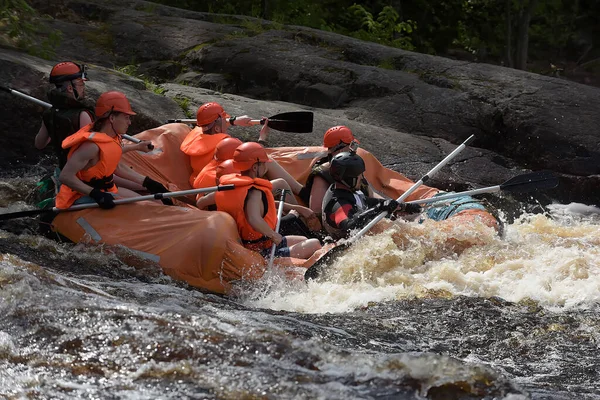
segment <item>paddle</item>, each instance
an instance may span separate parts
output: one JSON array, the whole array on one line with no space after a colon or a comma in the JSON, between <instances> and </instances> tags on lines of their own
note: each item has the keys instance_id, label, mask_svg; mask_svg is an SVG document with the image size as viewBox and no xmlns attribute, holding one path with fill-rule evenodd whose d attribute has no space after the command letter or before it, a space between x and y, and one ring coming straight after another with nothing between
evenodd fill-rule
<instances>
[{"instance_id":1,"label":"paddle","mask_svg":"<svg viewBox=\"0 0 600 400\"><path fill-rule=\"evenodd\" d=\"M280 201L278 209L276 226L275 229L275 233L279 233L281 219L283 211L286 194L286 190L284 188L281 193ZM271 249L270 259L269 260L268 269L270 270L272 269L275 255L276 247L277 246L274 242Z\"/></svg>"},{"instance_id":2,"label":"paddle","mask_svg":"<svg viewBox=\"0 0 600 400\"><path fill-rule=\"evenodd\" d=\"M313 119L314 115L313 112L307 111L297 111L293 112L286 112L278 114L268 118L268 125L270 128L284 132L305 133L310 133L313 129ZM195 124L197 119L170 119L166 122L171 123L177 122L184 123L190 123ZM261 119L259 120L251 120L249 125L264 125L267 119Z\"/></svg>"},{"instance_id":3,"label":"paddle","mask_svg":"<svg viewBox=\"0 0 600 400\"><path fill-rule=\"evenodd\" d=\"M22 98L37 104L43 107L48 108L54 107L49 103L45 102L34 97L28 95L16 90L0 85L0 90L4 91ZM141 142L141 140L136 138L125 134L121 136L125 139L137 144ZM148 144L148 149L153 150L155 145Z\"/></svg>"},{"instance_id":4,"label":"paddle","mask_svg":"<svg viewBox=\"0 0 600 400\"><path fill-rule=\"evenodd\" d=\"M559 183L558 178L549 171L540 171L517 176L499 185L477 189L455 193L450 193L426 199L423 199L407 202L407 204L428 204L464 196L498 192L500 191L511 192L518 192L522 193L539 190L555 188Z\"/></svg>"},{"instance_id":5,"label":"paddle","mask_svg":"<svg viewBox=\"0 0 600 400\"><path fill-rule=\"evenodd\" d=\"M312 279L316 279L322 272L326 265L330 265L341 253L359 239L375 225L385 217L388 213L384 211L363 228L353 237L349 239L342 244L333 248L326 253L314 264L305 272L305 280ZM433 168L418 181L399 197L396 201L401 202L411 194L425 182L430 179L431 176L436 173L476 138L473 134L460 145Z\"/></svg>"},{"instance_id":6,"label":"paddle","mask_svg":"<svg viewBox=\"0 0 600 400\"><path fill-rule=\"evenodd\" d=\"M147 200L161 200L165 198L177 197L217 191L222 191L235 189L233 184L228 185L216 186L205 188L180 191L170 192L127 198L116 200L113 202L117 205L127 204ZM61 209L54 207L50 209L41 209L22 211L12 213L0 214L0 221L18 218L38 215L53 212L60 213L58 212L76 211L99 207L98 203L87 203L73 206L67 209Z\"/></svg>"}]
</instances>

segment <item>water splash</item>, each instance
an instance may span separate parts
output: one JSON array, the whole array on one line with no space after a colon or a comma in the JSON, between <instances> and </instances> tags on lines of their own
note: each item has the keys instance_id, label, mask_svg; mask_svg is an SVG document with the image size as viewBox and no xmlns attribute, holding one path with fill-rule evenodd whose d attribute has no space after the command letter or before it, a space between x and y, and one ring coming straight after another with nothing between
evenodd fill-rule
<instances>
[{"instance_id":1,"label":"water splash","mask_svg":"<svg viewBox=\"0 0 600 400\"><path fill-rule=\"evenodd\" d=\"M409 222L397 222L381 233L363 238L331 266L329 279L325 282L276 286L269 293L256 297L249 296L246 303L258 307L310 313L345 312L376 302L409 298L446 297L458 296L497 297L513 302L534 301L545 307L586 308L600 300L600 225L592 219L554 218L548 215L524 214L512 224L506 226L504 238L498 237L493 230L476 221L466 225L446 224L430 221L420 224Z\"/></svg>"}]
</instances>

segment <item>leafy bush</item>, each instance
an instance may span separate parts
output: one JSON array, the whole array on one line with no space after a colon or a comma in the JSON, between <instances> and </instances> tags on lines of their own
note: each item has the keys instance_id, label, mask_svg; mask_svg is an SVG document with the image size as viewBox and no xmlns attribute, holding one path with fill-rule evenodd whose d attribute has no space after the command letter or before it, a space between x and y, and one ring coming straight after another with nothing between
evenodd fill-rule
<instances>
[{"instance_id":1,"label":"leafy bush","mask_svg":"<svg viewBox=\"0 0 600 400\"><path fill-rule=\"evenodd\" d=\"M6 45L13 46L26 50L30 54L43 58L50 59L55 56L55 51L62 39L62 32L55 30L48 33L46 38L39 42L39 36L44 27L39 24L40 17L35 10L24 0L0 0L0 42Z\"/></svg>"}]
</instances>

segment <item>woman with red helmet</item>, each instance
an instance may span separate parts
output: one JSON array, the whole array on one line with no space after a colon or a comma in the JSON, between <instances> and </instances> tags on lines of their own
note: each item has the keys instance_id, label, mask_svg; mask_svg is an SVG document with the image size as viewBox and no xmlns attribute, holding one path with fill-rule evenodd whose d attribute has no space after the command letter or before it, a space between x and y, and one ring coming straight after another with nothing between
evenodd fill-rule
<instances>
[{"instance_id":1,"label":"woman with red helmet","mask_svg":"<svg viewBox=\"0 0 600 400\"><path fill-rule=\"evenodd\" d=\"M62 209L70 207L71 205L94 201L102 208L109 209L115 207L113 194L122 197L135 197L136 193L123 187L119 188L115 185L114 174L118 173L121 178L131 181L153 193L163 193L168 191L162 184L142 175L119 163L123 152L121 136L126 133L131 123L130 117L136 114L131 108L129 101L123 93L115 91L102 93L95 106L96 122L85 126L62 142L62 147L69 150L66 163L60 174L59 178L62 184L56 199L56 207Z\"/></svg>"}]
</instances>

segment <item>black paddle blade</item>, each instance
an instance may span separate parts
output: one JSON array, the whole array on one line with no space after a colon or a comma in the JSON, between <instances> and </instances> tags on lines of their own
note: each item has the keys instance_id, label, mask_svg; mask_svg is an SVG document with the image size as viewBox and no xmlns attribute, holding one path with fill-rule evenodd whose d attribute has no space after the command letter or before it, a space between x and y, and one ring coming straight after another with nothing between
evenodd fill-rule
<instances>
[{"instance_id":1,"label":"black paddle blade","mask_svg":"<svg viewBox=\"0 0 600 400\"><path fill-rule=\"evenodd\" d=\"M312 266L307 269L304 276L305 280L316 279L340 256L350 247L350 243L344 243L333 248L327 252L316 261Z\"/></svg>"},{"instance_id":2,"label":"black paddle blade","mask_svg":"<svg viewBox=\"0 0 600 400\"><path fill-rule=\"evenodd\" d=\"M314 116L313 112L307 111L296 111L294 112L286 112L282 113L269 117L269 119L281 120L296 121L304 121L309 122L312 124Z\"/></svg>"},{"instance_id":3,"label":"black paddle blade","mask_svg":"<svg viewBox=\"0 0 600 400\"><path fill-rule=\"evenodd\" d=\"M540 172L535 172L518 176L507 181L500 185L500 189L504 191L521 193L530 191L548 189L558 187L559 181L557 177L549 171L538 171Z\"/></svg>"},{"instance_id":4,"label":"black paddle blade","mask_svg":"<svg viewBox=\"0 0 600 400\"><path fill-rule=\"evenodd\" d=\"M55 210L51 209L35 209L37 210L32 210L22 211L11 213L0 214L0 221L8 220L13 219L32 216L38 215L46 213L52 212Z\"/></svg>"},{"instance_id":5,"label":"black paddle blade","mask_svg":"<svg viewBox=\"0 0 600 400\"><path fill-rule=\"evenodd\" d=\"M270 128L284 132L307 133L313 132L313 120L314 116L313 112L305 111L298 111L296 112L288 112L275 115L269 118L268 124Z\"/></svg>"}]
</instances>

